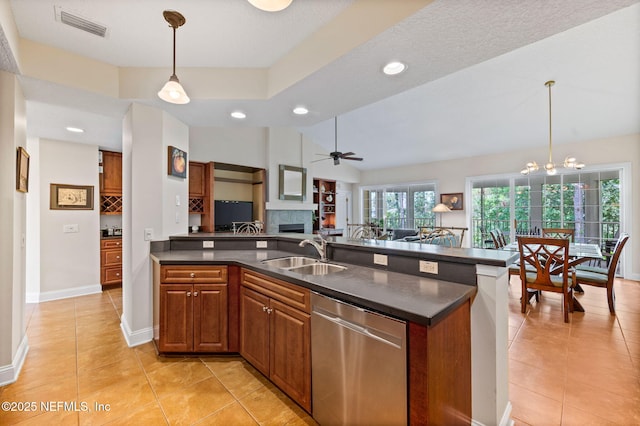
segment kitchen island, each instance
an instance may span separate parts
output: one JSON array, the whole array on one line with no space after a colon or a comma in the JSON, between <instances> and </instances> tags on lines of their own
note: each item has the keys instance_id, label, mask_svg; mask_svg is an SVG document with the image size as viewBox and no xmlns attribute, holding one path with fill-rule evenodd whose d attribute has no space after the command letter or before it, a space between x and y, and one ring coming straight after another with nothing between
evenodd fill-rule
<instances>
[{"instance_id":1,"label":"kitchen island","mask_svg":"<svg viewBox=\"0 0 640 426\"><path fill-rule=\"evenodd\" d=\"M225 265L228 269L229 343L228 350L234 352L239 350L238 321L238 306L239 290L246 274L259 276L263 280L287 283L368 309L407 321L409 397L408 417L411 424L446 423L470 424L472 417L472 345L471 302L478 292L477 269L505 269L515 255L485 250L448 248L392 242L356 241L338 237L329 239L327 251L331 262L347 266L345 270L325 275L307 275L262 264L263 260L294 255L316 255L312 247L301 248L297 243L311 235L259 235L245 236L218 234L193 235L171 237L170 241L153 243L152 258L158 273L162 267L183 266ZM435 273L420 272L420 261L437 263ZM160 285L160 278L155 279L154 288ZM310 405L300 404L309 410ZM483 393L491 391L485 387Z\"/></svg>"}]
</instances>

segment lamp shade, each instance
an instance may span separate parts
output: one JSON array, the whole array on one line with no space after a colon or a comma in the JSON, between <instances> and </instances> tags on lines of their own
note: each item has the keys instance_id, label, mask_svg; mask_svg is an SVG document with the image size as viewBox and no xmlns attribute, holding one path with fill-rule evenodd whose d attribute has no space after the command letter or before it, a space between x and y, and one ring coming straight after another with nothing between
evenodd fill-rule
<instances>
[{"instance_id":1,"label":"lamp shade","mask_svg":"<svg viewBox=\"0 0 640 426\"><path fill-rule=\"evenodd\" d=\"M432 209L432 212L441 213L447 212L451 212L451 209L446 206L445 204L439 203Z\"/></svg>"},{"instance_id":2,"label":"lamp shade","mask_svg":"<svg viewBox=\"0 0 640 426\"><path fill-rule=\"evenodd\" d=\"M292 2L292 0L248 0L250 4L259 9L270 12L275 12L280 11L288 7Z\"/></svg>"},{"instance_id":3,"label":"lamp shade","mask_svg":"<svg viewBox=\"0 0 640 426\"><path fill-rule=\"evenodd\" d=\"M177 104L186 104L190 102L190 99L183 88L179 82L178 78L174 75L172 75L169 80L162 88L158 93L158 96L163 100L170 103Z\"/></svg>"}]
</instances>

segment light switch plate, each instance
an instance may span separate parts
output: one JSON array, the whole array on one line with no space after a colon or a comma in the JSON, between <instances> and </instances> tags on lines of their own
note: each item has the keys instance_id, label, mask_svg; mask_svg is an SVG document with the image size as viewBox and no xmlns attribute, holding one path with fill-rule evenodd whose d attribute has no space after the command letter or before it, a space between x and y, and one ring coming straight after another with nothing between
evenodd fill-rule
<instances>
[{"instance_id":1,"label":"light switch plate","mask_svg":"<svg viewBox=\"0 0 640 426\"><path fill-rule=\"evenodd\" d=\"M63 232L66 233L78 233L79 231L79 229L78 224L66 224L68 225L63 225Z\"/></svg>"},{"instance_id":2,"label":"light switch plate","mask_svg":"<svg viewBox=\"0 0 640 426\"><path fill-rule=\"evenodd\" d=\"M387 255L379 254L374 254L374 264L386 266L388 265L388 260Z\"/></svg>"},{"instance_id":3,"label":"light switch plate","mask_svg":"<svg viewBox=\"0 0 640 426\"><path fill-rule=\"evenodd\" d=\"M175 204L176 206L180 206L181 205L180 196L178 195L176 195L175 200Z\"/></svg>"},{"instance_id":4,"label":"light switch plate","mask_svg":"<svg viewBox=\"0 0 640 426\"><path fill-rule=\"evenodd\" d=\"M153 228L145 228L144 231L144 240L147 241L151 241L153 238Z\"/></svg>"}]
</instances>

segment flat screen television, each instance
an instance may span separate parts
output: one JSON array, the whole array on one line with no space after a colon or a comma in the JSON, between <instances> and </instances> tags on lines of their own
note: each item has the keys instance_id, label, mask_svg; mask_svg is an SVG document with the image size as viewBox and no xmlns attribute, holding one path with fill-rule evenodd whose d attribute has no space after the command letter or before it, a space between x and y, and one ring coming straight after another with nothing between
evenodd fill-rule
<instances>
[{"instance_id":1,"label":"flat screen television","mask_svg":"<svg viewBox=\"0 0 640 426\"><path fill-rule=\"evenodd\" d=\"M245 201L219 200L215 200L214 205L214 215L215 231L226 231L232 229L232 222L249 222L253 220L253 203Z\"/></svg>"}]
</instances>

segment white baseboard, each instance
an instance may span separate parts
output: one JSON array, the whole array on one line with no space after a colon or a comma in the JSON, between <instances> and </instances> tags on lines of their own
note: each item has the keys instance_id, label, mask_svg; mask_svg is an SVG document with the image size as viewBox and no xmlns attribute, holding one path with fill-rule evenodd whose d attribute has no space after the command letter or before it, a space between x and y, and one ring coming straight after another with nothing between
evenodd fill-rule
<instances>
[{"instance_id":1,"label":"white baseboard","mask_svg":"<svg viewBox=\"0 0 640 426\"><path fill-rule=\"evenodd\" d=\"M512 409L512 405L510 401L508 401L499 424L499 426L512 426L514 425L514 421L510 418L510 416ZM472 419L471 424L473 426L487 426L482 423L476 420Z\"/></svg>"},{"instance_id":2,"label":"white baseboard","mask_svg":"<svg viewBox=\"0 0 640 426\"><path fill-rule=\"evenodd\" d=\"M0 387L14 382L17 380L29 349L27 336L25 334L22 340L17 349L15 357L10 365L4 366L0 366Z\"/></svg>"},{"instance_id":3,"label":"white baseboard","mask_svg":"<svg viewBox=\"0 0 640 426\"><path fill-rule=\"evenodd\" d=\"M135 332L130 329L127 323L124 318L124 314L122 315L120 325L122 332L127 343L129 347L133 347L138 346L153 340L153 328L149 327L139 330L135 331Z\"/></svg>"},{"instance_id":4,"label":"white baseboard","mask_svg":"<svg viewBox=\"0 0 640 426\"><path fill-rule=\"evenodd\" d=\"M79 287L74 287L61 290L42 292L38 294L31 293L26 295L26 301L29 303L37 303L68 298L94 294L102 292L102 286L99 284Z\"/></svg>"}]
</instances>

